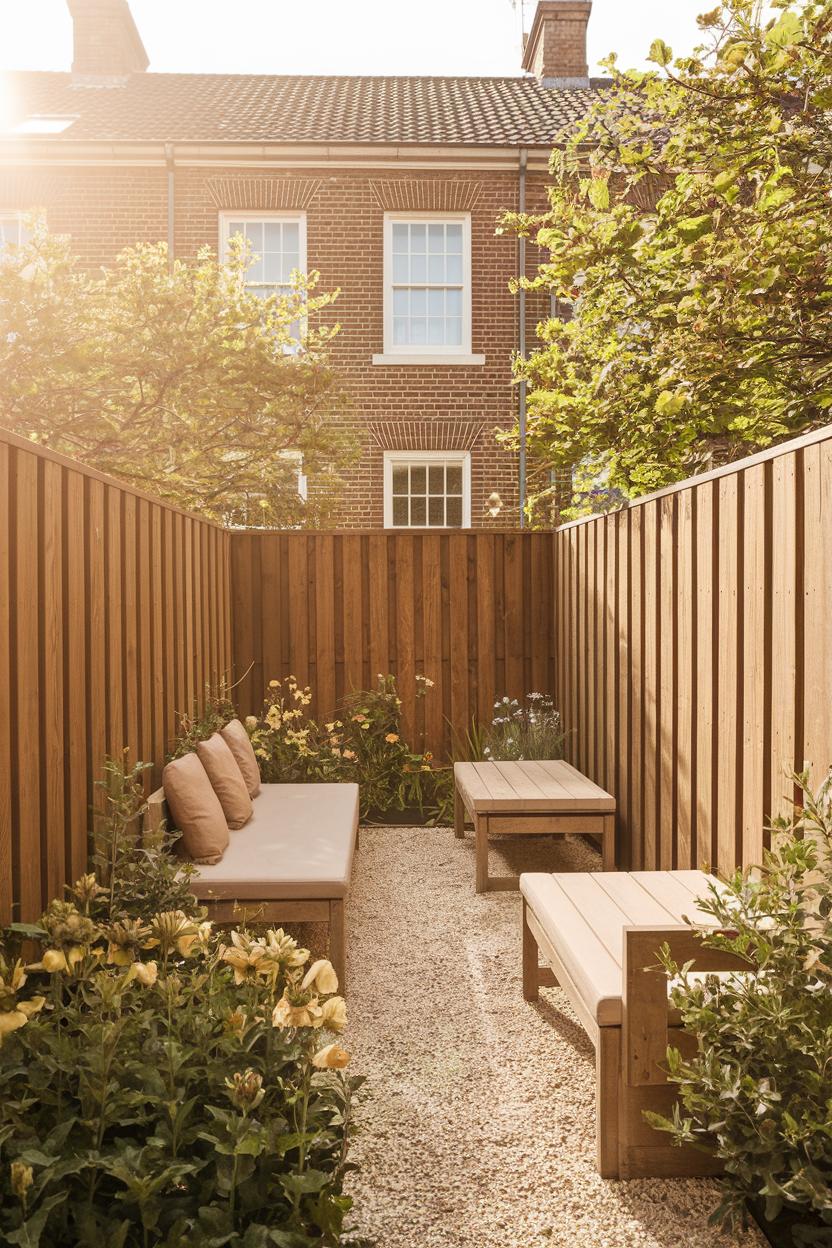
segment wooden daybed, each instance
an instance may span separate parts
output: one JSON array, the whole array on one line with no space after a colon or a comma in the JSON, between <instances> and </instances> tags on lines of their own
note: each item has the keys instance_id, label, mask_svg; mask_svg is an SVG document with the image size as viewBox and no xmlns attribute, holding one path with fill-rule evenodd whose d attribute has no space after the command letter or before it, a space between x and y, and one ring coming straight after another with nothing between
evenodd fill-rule
<instances>
[{"instance_id":1,"label":"wooden daybed","mask_svg":"<svg viewBox=\"0 0 832 1248\"><path fill-rule=\"evenodd\" d=\"M668 1042L684 1051L693 1041L681 1028L678 1013L669 1006L667 977L658 965L657 950L667 942L678 965L692 960L697 971L749 970L747 963L701 945L700 931L714 926L713 918L697 908L696 899L707 894L710 877L700 871L525 874L519 879L523 900L523 994L528 1002L537 999L539 986L560 985L594 1045L596 1058L596 1137L598 1170L603 1177L621 1178L708 1175L719 1171L717 1158L690 1148L680 1148L644 1121L644 1109L670 1115L676 1094L663 1070ZM538 966L540 953L549 967Z\"/></svg>"},{"instance_id":2,"label":"wooden daybed","mask_svg":"<svg viewBox=\"0 0 832 1248\"><path fill-rule=\"evenodd\" d=\"M329 925L329 955L343 988L345 981L345 907L357 841L359 793L357 784L263 784L253 801L254 815L244 827L231 833L229 843L220 861L213 865L199 865L190 889L207 908L212 919L222 923L262 923L321 922ZM168 819L163 788L148 798L146 828L151 833Z\"/></svg>"}]
</instances>

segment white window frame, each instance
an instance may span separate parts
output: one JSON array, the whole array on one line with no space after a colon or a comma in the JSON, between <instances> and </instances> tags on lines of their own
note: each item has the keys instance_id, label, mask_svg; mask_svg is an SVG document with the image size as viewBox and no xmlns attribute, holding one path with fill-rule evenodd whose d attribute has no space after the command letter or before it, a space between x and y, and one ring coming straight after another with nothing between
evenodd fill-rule
<instances>
[{"instance_id":1,"label":"white window frame","mask_svg":"<svg viewBox=\"0 0 832 1248\"><path fill-rule=\"evenodd\" d=\"M485 356L472 354L472 281L471 212L409 212L397 211L384 213L383 248L383 294L384 352L371 357L374 365L397 364L457 364L480 365L485 363ZM460 345L446 346L404 345L393 343L393 225L403 223L420 225L461 223L463 236L462 257L462 341Z\"/></svg>"},{"instance_id":2,"label":"white window frame","mask_svg":"<svg viewBox=\"0 0 832 1248\"><path fill-rule=\"evenodd\" d=\"M25 227L26 220L34 215L32 212L26 212L21 210L11 209L4 210L0 209L0 222L15 222L19 228L19 230ZM2 251L2 243L0 243L0 251ZM20 241L15 245L20 246Z\"/></svg>"},{"instance_id":3,"label":"white window frame","mask_svg":"<svg viewBox=\"0 0 832 1248\"><path fill-rule=\"evenodd\" d=\"M299 259L298 272L307 273L307 230L306 213L301 211L261 211L251 210L237 211L223 210L220 214L220 244L221 254L224 259L228 256L229 243L233 236L230 231L231 222L245 222L260 223L283 222L299 225ZM268 282L251 282L246 276L245 283L247 288L262 286L273 286L280 283Z\"/></svg>"},{"instance_id":4,"label":"white window frame","mask_svg":"<svg viewBox=\"0 0 832 1248\"><path fill-rule=\"evenodd\" d=\"M458 531L456 526L429 526L393 525L393 469L397 466L419 464L428 465L432 462L457 462L462 468L462 529L471 528L471 451L443 450L399 450L384 452L384 477L383 484L384 528L389 529L419 531L423 529L437 532L446 531Z\"/></svg>"}]
</instances>

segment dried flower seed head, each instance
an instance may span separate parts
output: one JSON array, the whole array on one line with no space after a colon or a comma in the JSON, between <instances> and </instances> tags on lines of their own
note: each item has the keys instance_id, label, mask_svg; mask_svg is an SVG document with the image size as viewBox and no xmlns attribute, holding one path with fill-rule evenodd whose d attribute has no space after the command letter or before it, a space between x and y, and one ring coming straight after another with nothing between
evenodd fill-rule
<instances>
[{"instance_id":1,"label":"dried flower seed head","mask_svg":"<svg viewBox=\"0 0 832 1248\"><path fill-rule=\"evenodd\" d=\"M245 1113L257 1108L265 1097L265 1091L262 1085L262 1076L252 1068L248 1068L244 1073L236 1072L231 1079L226 1079L225 1084L229 1094L229 1098L234 1106Z\"/></svg>"},{"instance_id":2,"label":"dried flower seed head","mask_svg":"<svg viewBox=\"0 0 832 1248\"><path fill-rule=\"evenodd\" d=\"M12 1191L20 1201L25 1201L27 1191L32 1185L34 1180L32 1167L19 1161L13 1161L10 1167L11 1183Z\"/></svg>"}]
</instances>

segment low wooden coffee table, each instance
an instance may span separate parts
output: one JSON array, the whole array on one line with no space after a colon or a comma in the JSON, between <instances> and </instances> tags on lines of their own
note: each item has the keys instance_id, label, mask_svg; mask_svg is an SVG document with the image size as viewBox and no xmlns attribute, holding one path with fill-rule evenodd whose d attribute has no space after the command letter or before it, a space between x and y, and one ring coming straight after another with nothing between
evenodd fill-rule
<instances>
[{"instance_id":1,"label":"low wooden coffee table","mask_svg":"<svg viewBox=\"0 0 832 1248\"><path fill-rule=\"evenodd\" d=\"M602 838L603 871L615 870L615 799L565 761L525 761L521 762L459 762L455 764L455 836L463 838L466 810L473 821L476 839L476 892L517 890L520 877L488 877L488 837L493 834L590 834Z\"/></svg>"}]
</instances>

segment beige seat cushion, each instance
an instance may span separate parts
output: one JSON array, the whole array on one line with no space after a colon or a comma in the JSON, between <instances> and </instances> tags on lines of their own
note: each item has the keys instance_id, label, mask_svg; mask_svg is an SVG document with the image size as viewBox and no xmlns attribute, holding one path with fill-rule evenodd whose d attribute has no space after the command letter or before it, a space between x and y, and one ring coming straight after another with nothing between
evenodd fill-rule
<instances>
[{"instance_id":1,"label":"beige seat cushion","mask_svg":"<svg viewBox=\"0 0 832 1248\"><path fill-rule=\"evenodd\" d=\"M218 864L229 842L229 830L222 807L203 765L195 753L189 753L167 764L163 772L163 785L173 827L181 832L186 852L194 862L204 864Z\"/></svg>"},{"instance_id":2,"label":"beige seat cushion","mask_svg":"<svg viewBox=\"0 0 832 1248\"><path fill-rule=\"evenodd\" d=\"M198 899L277 900L345 897L349 887L358 821L358 786L354 784L308 784L264 784L253 804L255 813L246 827L233 837L221 862L212 866L203 866L188 884Z\"/></svg>"},{"instance_id":3,"label":"beige seat cushion","mask_svg":"<svg viewBox=\"0 0 832 1248\"><path fill-rule=\"evenodd\" d=\"M621 1026L622 1017L624 928L632 926L686 927L686 919L697 925L714 926L714 919L696 905L696 899L707 895L710 877L699 871L676 871L585 873L527 873L520 876L520 889L578 993L599 1026Z\"/></svg>"},{"instance_id":4,"label":"beige seat cushion","mask_svg":"<svg viewBox=\"0 0 832 1248\"><path fill-rule=\"evenodd\" d=\"M219 733L214 733L210 738L197 744L197 754L219 799L229 828L235 830L240 829L251 819L253 811L252 802L242 773L229 746Z\"/></svg>"},{"instance_id":5,"label":"beige seat cushion","mask_svg":"<svg viewBox=\"0 0 832 1248\"><path fill-rule=\"evenodd\" d=\"M221 736L228 746L235 759L245 781L249 796L254 798L260 790L261 778L258 763L247 731L239 719L233 719L221 729Z\"/></svg>"}]
</instances>

